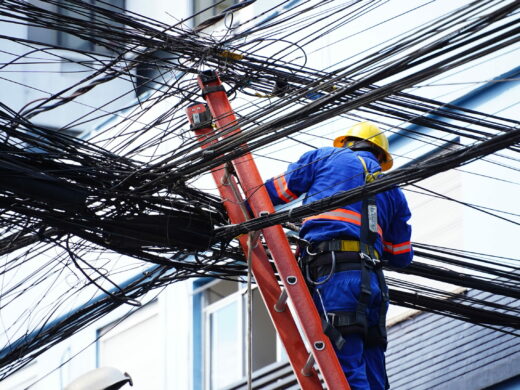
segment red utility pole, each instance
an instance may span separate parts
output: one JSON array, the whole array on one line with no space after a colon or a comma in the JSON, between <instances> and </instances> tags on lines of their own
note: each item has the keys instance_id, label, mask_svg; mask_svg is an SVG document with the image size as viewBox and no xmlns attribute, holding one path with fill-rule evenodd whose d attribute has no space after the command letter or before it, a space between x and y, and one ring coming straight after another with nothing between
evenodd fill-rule
<instances>
[{"instance_id":1,"label":"red utility pole","mask_svg":"<svg viewBox=\"0 0 520 390\"><path fill-rule=\"evenodd\" d=\"M321 389L322 385L312 365L316 362L327 388L331 390L350 389L329 338L324 334L320 318L297 262L290 247L282 227L278 225L262 229L262 234L272 256L284 288L280 287L263 247L258 240L249 248L248 236L240 236L239 240L246 256L250 258L252 271L275 327L285 348L294 371L300 385L303 389ZM212 173L218 187L231 222L240 223L248 219L247 212L243 206L243 200L239 191L237 182L230 171L236 173L242 189L255 216L270 214L275 211L251 154L248 153L232 161L233 168L223 165L213 169ZM221 82L216 72L208 71L198 76L198 83L206 100L217 127L215 132L211 125L211 116L207 114L205 104L193 105L186 110L202 148L207 148L217 143L219 138L226 138L241 131L237 126L237 121ZM291 312L286 304L287 297L292 301L294 312L311 349L309 354ZM211 142L206 141L209 137L214 137Z\"/></svg>"}]
</instances>

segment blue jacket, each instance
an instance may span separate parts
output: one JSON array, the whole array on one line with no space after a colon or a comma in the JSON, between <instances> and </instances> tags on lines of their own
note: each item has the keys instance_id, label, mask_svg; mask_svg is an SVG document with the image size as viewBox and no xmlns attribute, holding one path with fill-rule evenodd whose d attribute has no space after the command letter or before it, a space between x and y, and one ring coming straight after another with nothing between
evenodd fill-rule
<instances>
[{"instance_id":1,"label":"blue jacket","mask_svg":"<svg viewBox=\"0 0 520 390\"><path fill-rule=\"evenodd\" d=\"M298 198L301 194L306 193L303 204L310 203L365 184L363 165L357 155L361 156L367 166L368 171L373 173L381 170L379 163L372 153L364 151L353 151L347 148L325 147L303 154L296 163L290 164L285 174L269 179L265 184L274 205L285 204ZM379 236L374 247L392 266L403 267L412 262L413 250L410 242L411 228L407 222L411 215L404 195L398 187L376 195L378 210L378 224ZM335 239L359 239L361 220L361 201L331 211L322 213L305 219L300 233L301 237L313 243Z\"/></svg>"}]
</instances>

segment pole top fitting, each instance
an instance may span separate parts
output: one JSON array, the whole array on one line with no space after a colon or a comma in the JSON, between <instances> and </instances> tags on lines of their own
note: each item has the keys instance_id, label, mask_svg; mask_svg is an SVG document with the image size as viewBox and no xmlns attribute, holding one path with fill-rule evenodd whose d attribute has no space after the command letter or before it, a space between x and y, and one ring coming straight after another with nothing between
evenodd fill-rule
<instances>
[{"instance_id":1,"label":"pole top fitting","mask_svg":"<svg viewBox=\"0 0 520 390\"><path fill-rule=\"evenodd\" d=\"M207 70L199 73L198 78L199 76L199 81L205 84L212 82L219 82L220 84L220 80L217 71L213 70Z\"/></svg>"}]
</instances>

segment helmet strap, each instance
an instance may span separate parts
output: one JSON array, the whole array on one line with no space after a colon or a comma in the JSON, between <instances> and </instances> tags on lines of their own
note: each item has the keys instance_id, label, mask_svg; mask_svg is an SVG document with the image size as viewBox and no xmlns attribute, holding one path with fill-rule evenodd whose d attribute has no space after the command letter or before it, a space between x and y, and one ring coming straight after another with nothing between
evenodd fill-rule
<instances>
[{"instance_id":1,"label":"helmet strap","mask_svg":"<svg viewBox=\"0 0 520 390\"><path fill-rule=\"evenodd\" d=\"M377 160L381 163L384 161L384 155L378 148L374 146L368 141L360 139L351 139L345 139L344 147L348 147L352 150L361 151L367 151L373 153Z\"/></svg>"}]
</instances>

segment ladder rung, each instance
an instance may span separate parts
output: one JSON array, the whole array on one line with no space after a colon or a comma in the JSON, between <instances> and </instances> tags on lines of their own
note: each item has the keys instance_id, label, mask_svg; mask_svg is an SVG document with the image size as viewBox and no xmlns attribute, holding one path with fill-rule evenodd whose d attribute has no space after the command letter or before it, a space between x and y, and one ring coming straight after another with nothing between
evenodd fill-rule
<instances>
[{"instance_id":1,"label":"ladder rung","mask_svg":"<svg viewBox=\"0 0 520 390\"><path fill-rule=\"evenodd\" d=\"M301 373L305 376L309 376L313 375L313 367L315 363L315 359L313 354L311 352L308 357L307 361L303 368L301 369Z\"/></svg>"},{"instance_id":2,"label":"ladder rung","mask_svg":"<svg viewBox=\"0 0 520 390\"><path fill-rule=\"evenodd\" d=\"M308 357L307 361L305 365L302 369L301 371L304 376L309 376L313 375L313 367L315 363L315 359L313 353L311 352ZM314 349L317 351L322 351L325 347L325 343L322 341L315 341L313 344Z\"/></svg>"},{"instance_id":3,"label":"ladder rung","mask_svg":"<svg viewBox=\"0 0 520 390\"><path fill-rule=\"evenodd\" d=\"M284 312L286 308L286 303L288 296L286 289L282 289L282 292L278 300L274 306L275 311L278 312Z\"/></svg>"}]
</instances>

